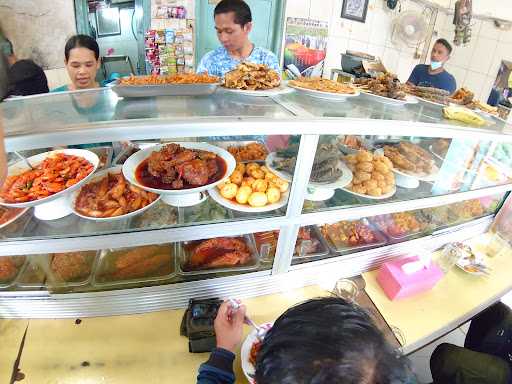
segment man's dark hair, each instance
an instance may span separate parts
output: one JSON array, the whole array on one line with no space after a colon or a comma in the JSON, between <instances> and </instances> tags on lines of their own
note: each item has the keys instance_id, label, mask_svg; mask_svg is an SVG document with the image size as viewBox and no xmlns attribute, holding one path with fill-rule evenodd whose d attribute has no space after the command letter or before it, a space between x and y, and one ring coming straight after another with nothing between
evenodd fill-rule
<instances>
[{"instance_id":1,"label":"man's dark hair","mask_svg":"<svg viewBox=\"0 0 512 384\"><path fill-rule=\"evenodd\" d=\"M311 384L362 384L404 382L408 371L407 360L390 346L364 310L342 299L334 297L329 297L310 300L291 308L278 318L273 327L266 336L257 357L255 379L258 384L298 383Z\"/></svg>"},{"instance_id":2,"label":"man's dark hair","mask_svg":"<svg viewBox=\"0 0 512 384\"><path fill-rule=\"evenodd\" d=\"M69 59L70 51L74 48L79 48L81 47L86 48L94 52L96 60L100 59L99 58L99 48L98 44L95 39L89 36L85 35L74 35L66 42L65 49L65 57L67 62Z\"/></svg>"},{"instance_id":3,"label":"man's dark hair","mask_svg":"<svg viewBox=\"0 0 512 384\"><path fill-rule=\"evenodd\" d=\"M452 53L453 49L451 45L446 39L442 38L440 38L434 43L436 44L440 44L444 46L448 51L449 55Z\"/></svg>"},{"instance_id":4,"label":"man's dark hair","mask_svg":"<svg viewBox=\"0 0 512 384\"><path fill-rule=\"evenodd\" d=\"M24 96L47 93L49 92L48 81L43 69L31 60L20 60L11 66L8 72L8 79L9 83L8 90L8 96Z\"/></svg>"},{"instance_id":5,"label":"man's dark hair","mask_svg":"<svg viewBox=\"0 0 512 384\"><path fill-rule=\"evenodd\" d=\"M223 0L216 5L214 12L214 17L219 14L221 14L233 12L235 16L234 21L237 24L241 25L243 28L247 23L252 22L252 14L250 8L247 3L242 0Z\"/></svg>"}]
</instances>

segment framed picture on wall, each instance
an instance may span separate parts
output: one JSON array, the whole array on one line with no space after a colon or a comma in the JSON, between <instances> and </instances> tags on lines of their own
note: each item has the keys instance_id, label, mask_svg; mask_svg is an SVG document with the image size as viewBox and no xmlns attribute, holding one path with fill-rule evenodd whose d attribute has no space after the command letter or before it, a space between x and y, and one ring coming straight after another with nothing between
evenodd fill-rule
<instances>
[{"instance_id":1,"label":"framed picture on wall","mask_svg":"<svg viewBox=\"0 0 512 384\"><path fill-rule=\"evenodd\" d=\"M110 8L104 8L96 10L96 14L97 32L99 37L106 36L117 35L121 34L119 7L112 7Z\"/></svg>"},{"instance_id":2,"label":"framed picture on wall","mask_svg":"<svg viewBox=\"0 0 512 384\"><path fill-rule=\"evenodd\" d=\"M367 14L369 0L343 0L342 10L341 17L344 18L360 22L365 23L366 18Z\"/></svg>"}]
</instances>

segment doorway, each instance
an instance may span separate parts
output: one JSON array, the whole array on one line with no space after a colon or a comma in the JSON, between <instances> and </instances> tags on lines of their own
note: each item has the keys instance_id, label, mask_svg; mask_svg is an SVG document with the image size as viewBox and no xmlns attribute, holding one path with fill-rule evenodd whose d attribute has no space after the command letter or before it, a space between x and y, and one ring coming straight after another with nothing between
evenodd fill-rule
<instances>
[{"instance_id":1,"label":"doorway","mask_svg":"<svg viewBox=\"0 0 512 384\"><path fill-rule=\"evenodd\" d=\"M145 74L144 32L150 27L151 0L105 0L101 1L89 0L75 0L75 9L77 33L92 36L97 40L102 58L102 69L98 74L101 80L108 79L114 75Z\"/></svg>"},{"instance_id":2,"label":"doorway","mask_svg":"<svg viewBox=\"0 0 512 384\"><path fill-rule=\"evenodd\" d=\"M254 25L250 38L255 45L268 49L280 57L281 53L282 37L284 26L285 0L245 0L251 9ZM210 0L196 0L196 26L197 30L196 35L196 64L208 52L215 49L220 46L219 42L216 35L213 14L217 2Z\"/></svg>"}]
</instances>

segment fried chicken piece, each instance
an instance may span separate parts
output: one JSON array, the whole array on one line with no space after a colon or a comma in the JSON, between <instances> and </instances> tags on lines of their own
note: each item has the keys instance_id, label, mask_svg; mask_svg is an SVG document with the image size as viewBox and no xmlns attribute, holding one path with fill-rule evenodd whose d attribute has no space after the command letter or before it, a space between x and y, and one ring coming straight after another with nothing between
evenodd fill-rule
<instances>
[{"instance_id":1,"label":"fried chicken piece","mask_svg":"<svg viewBox=\"0 0 512 384\"><path fill-rule=\"evenodd\" d=\"M213 259L209 262L203 266L209 268L228 267L233 267L239 265L243 265L247 263L250 259L250 253L242 251L234 251L232 252L228 252L219 257Z\"/></svg>"},{"instance_id":2,"label":"fried chicken piece","mask_svg":"<svg viewBox=\"0 0 512 384\"><path fill-rule=\"evenodd\" d=\"M196 247L192 253L190 260L190 266L196 267L210 264L216 259L228 253L236 252L247 253L250 255L249 249L244 240L233 238L226 238L222 237L220 238L216 238L203 241Z\"/></svg>"}]
</instances>

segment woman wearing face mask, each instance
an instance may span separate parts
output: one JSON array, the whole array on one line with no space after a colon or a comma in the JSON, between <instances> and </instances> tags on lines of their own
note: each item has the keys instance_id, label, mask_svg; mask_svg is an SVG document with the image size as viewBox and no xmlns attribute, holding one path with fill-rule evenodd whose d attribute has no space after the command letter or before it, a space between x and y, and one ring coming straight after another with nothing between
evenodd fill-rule
<instances>
[{"instance_id":1,"label":"woman wearing face mask","mask_svg":"<svg viewBox=\"0 0 512 384\"><path fill-rule=\"evenodd\" d=\"M444 69L444 65L448 60L452 51L452 46L444 39L438 39L434 45L431 54L431 61L430 65L420 64L415 67L410 76L407 83L411 85L437 88L445 90L453 94L457 88L455 78Z\"/></svg>"},{"instance_id":2,"label":"woman wearing face mask","mask_svg":"<svg viewBox=\"0 0 512 384\"><path fill-rule=\"evenodd\" d=\"M65 46L65 64L71 83L52 90L51 92L59 92L98 88L105 85L97 82L96 77L97 72L100 67L99 52L99 47L97 43L92 37L85 35L75 35L68 40Z\"/></svg>"}]
</instances>

